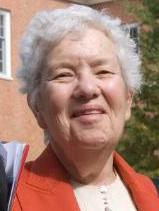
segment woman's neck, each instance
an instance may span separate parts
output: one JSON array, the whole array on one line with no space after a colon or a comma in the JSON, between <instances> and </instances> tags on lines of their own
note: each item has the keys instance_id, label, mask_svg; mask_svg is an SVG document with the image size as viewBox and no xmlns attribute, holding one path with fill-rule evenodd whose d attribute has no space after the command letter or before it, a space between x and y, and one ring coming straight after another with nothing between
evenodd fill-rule
<instances>
[{"instance_id":1,"label":"woman's neck","mask_svg":"<svg viewBox=\"0 0 159 211\"><path fill-rule=\"evenodd\" d=\"M113 152L108 152L105 150L100 150L80 149L71 149L65 150L65 152L58 148L54 146L52 146L57 156L67 171L71 179L72 179L81 183L97 185L101 185L103 184L107 185L112 183L115 179L115 174L113 168Z\"/></svg>"}]
</instances>

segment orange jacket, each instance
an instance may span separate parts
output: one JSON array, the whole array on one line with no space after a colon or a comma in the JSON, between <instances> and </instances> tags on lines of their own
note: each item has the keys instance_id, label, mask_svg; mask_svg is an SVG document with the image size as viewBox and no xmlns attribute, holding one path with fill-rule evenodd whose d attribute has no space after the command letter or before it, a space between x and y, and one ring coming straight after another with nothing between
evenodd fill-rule
<instances>
[{"instance_id":1,"label":"orange jacket","mask_svg":"<svg viewBox=\"0 0 159 211\"><path fill-rule=\"evenodd\" d=\"M53 153L50 146L48 146L37 160L33 162L27 163L23 172L20 179L15 200L13 206L13 211L79 211L79 207L77 202L71 185L68 181L67 173L66 172ZM141 211L159 211L159 198L156 189L153 184L149 178L143 175L138 174L118 155L120 154L115 153L114 158L114 164L119 173L130 192L138 210Z\"/></svg>"}]
</instances>

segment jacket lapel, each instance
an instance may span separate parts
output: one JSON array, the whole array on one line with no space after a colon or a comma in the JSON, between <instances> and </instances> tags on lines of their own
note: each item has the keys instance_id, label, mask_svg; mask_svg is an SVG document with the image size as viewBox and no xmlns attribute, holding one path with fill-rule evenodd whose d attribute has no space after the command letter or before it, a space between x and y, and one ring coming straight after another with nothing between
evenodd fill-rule
<instances>
[{"instance_id":1,"label":"jacket lapel","mask_svg":"<svg viewBox=\"0 0 159 211\"><path fill-rule=\"evenodd\" d=\"M23 208L27 205L27 209L23 209L25 211L32 211L34 206L34 210L43 211L47 211L54 210L63 211L67 210L72 211L79 211L79 207L76 200L71 184L68 182L68 178L67 174L61 164L57 159L52 150L50 146L47 147L38 159L30 165L26 165L26 169L28 169L29 174L25 176L24 181L26 186L27 184L26 192L23 192L25 188L20 187L21 192L18 193L18 197ZM27 203L30 202L31 206Z\"/></svg>"},{"instance_id":2,"label":"jacket lapel","mask_svg":"<svg viewBox=\"0 0 159 211\"><path fill-rule=\"evenodd\" d=\"M124 160L119 154L115 153L114 158L114 164L116 167L118 171L126 186L129 190L136 205L138 210L141 211L155 211L159 210L159 198L156 189L151 180L147 177L143 175L137 174Z\"/></svg>"}]
</instances>

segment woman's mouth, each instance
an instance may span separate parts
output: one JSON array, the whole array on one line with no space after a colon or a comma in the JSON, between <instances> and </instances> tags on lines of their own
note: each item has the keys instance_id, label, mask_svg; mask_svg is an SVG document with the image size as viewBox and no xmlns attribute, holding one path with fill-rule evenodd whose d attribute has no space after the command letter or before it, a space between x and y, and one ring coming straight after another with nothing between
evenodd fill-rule
<instances>
[{"instance_id":1,"label":"woman's mouth","mask_svg":"<svg viewBox=\"0 0 159 211\"><path fill-rule=\"evenodd\" d=\"M87 123L92 123L100 120L101 116L106 113L103 107L101 106L90 105L88 106L83 106L77 109L75 109L72 115L72 118L75 118L79 120L80 121Z\"/></svg>"}]
</instances>

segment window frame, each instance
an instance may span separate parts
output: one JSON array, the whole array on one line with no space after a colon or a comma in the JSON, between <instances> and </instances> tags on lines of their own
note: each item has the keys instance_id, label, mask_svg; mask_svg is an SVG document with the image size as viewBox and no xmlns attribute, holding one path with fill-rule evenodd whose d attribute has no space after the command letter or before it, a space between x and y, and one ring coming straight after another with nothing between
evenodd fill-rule
<instances>
[{"instance_id":1,"label":"window frame","mask_svg":"<svg viewBox=\"0 0 159 211\"><path fill-rule=\"evenodd\" d=\"M140 33L140 28L138 23L124 23L126 24L122 24L123 29L125 30L127 28L130 32L131 28L136 28L137 30L137 35L139 35L135 38L134 36L134 38L130 36L132 40L133 39L135 41L136 45L136 52L139 53L140 53L139 45L140 39L140 35L139 37Z\"/></svg>"},{"instance_id":2,"label":"window frame","mask_svg":"<svg viewBox=\"0 0 159 211\"><path fill-rule=\"evenodd\" d=\"M11 21L10 12L6 10L0 8L0 15L3 15L4 19L4 41L5 39L4 44L4 62L3 60L4 64L4 68L0 73L0 78L6 79L10 79L10 80L12 79L11 74Z\"/></svg>"}]
</instances>

